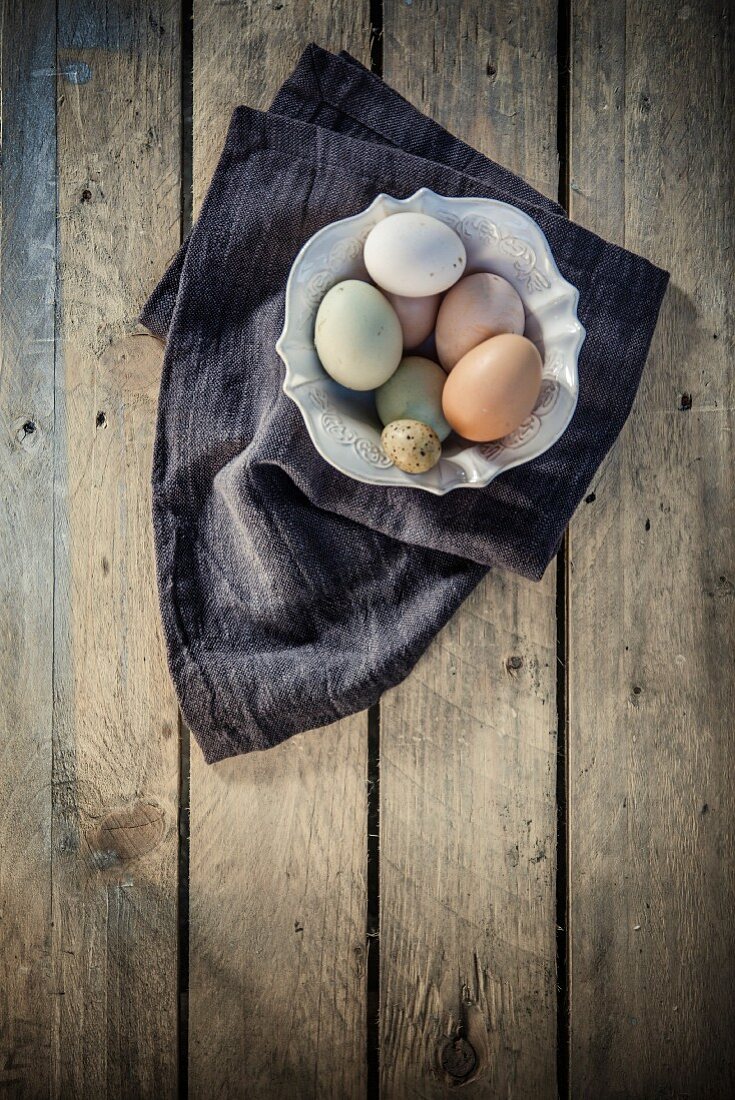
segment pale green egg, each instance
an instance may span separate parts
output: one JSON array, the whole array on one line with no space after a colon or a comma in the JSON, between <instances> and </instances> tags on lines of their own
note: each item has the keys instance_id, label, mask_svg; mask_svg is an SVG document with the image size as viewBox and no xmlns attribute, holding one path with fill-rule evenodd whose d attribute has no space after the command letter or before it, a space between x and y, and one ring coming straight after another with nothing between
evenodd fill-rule
<instances>
[{"instance_id":1,"label":"pale green egg","mask_svg":"<svg viewBox=\"0 0 735 1100\"><path fill-rule=\"evenodd\" d=\"M376 408L381 421L385 426L397 420L409 419L429 425L443 442L452 430L442 411L442 392L447 376L442 368L431 360L418 356L409 356L402 359L396 371L375 393Z\"/></svg>"},{"instance_id":2,"label":"pale green egg","mask_svg":"<svg viewBox=\"0 0 735 1100\"><path fill-rule=\"evenodd\" d=\"M317 353L326 372L343 386L360 391L371 390L381 385L393 374L401 358L403 338L401 324L395 311L383 294L373 286L360 280L344 280L330 289L322 300L316 316L314 337Z\"/></svg>"}]
</instances>

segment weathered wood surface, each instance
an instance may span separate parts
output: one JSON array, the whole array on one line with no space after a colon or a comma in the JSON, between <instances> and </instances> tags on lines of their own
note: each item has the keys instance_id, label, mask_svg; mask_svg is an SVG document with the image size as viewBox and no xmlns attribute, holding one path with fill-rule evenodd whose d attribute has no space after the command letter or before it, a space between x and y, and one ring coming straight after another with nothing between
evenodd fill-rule
<instances>
[{"instance_id":1,"label":"weathered wood surface","mask_svg":"<svg viewBox=\"0 0 735 1100\"><path fill-rule=\"evenodd\" d=\"M489 1039L490 1067L469 1088L473 1096L552 1097L556 1092L555 878L556 684L555 576L553 567L539 586L501 573L489 577L442 632L405 683L388 694L381 703L381 1052L383 1096L392 1100L446 1095L446 1079L436 1072L436 1058L446 1036L454 1035L465 994L479 1006ZM502 20L480 1L453 5L417 0L411 6L391 0L385 6L384 73L387 81L458 136L527 177L546 194L556 197L558 182L556 147L556 7L551 3L529 9L522 2L503 5Z\"/></svg>"},{"instance_id":2,"label":"weathered wood surface","mask_svg":"<svg viewBox=\"0 0 735 1100\"><path fill-rule=\"evenodd\" d=\"M179 9L176 0L159 0L104 6L89 0L66 0L58 5L57 93L59 258L55 470L53 858L53 954L52 1093L58 1097L171 1096L176 1094L177 917L176 912L178 747L176 702L166 669L153 575L149 485L160 351L150 336L135 336L137 311L179 243L180 175Z\"/></svg>"},{"instance_id":3,"label":"weathered wood surface","mask_svg":"<svg viewBox=\"0 0 735 1100\"><path fill-rule=\"evenodd\" d=\"M711 3L665 6L650 0L632 5L580 3L574 7L571 158L571 216L616 241L643 252L673 274L633 417L593 486L595 499L581 509L572 526L569 608L571 959L571 1076L573 1097L726 1097L735 1093L732 912L735 907L732 821L735 784L732 741L735 563L733 539L733 223L734 219L732 6Z\"/></svg>"},{"instance_id":4,"label":"weathered wood surface","mask_svg":"<svg viewBox=\"0 0 735 1100\"><path fill-rule=\"evenodd\" d=\"M206 767L195 745L191 757L191 811L189 1051L190 1095L272 1098L363 1098L366 1086L366 849L367 715L359 715L327 729L299 736L276 749ZM194 11L194 188L197 207L216 164L233 107L242 102L264 110L311 38L333 49L347 48L364 62L369 56L368 4L221 5L211 0L196 0Z\"/></svg>"},{"instance_id":5,"label":"weathered wood surface","mask_svg":"<svg viewBox=\"0 0 735 1100\"><path fill-rule=\"evenodd\" d=\"M54 294L56 233L54 31L54 3L38 3L26 16L9 0L0 5L3 143L7 152L0 163L0 409L3 422L0 455L0 920L0 1094L28 1097L47 1096L50 1070L48 1050L53 1004L50 957L51 886L51 790L53 611L51 581L53 573Z\"/></svg>"},{"instance_id":6,"label":"weathered wood surface","mask_svg":"<svg viewBox=\"0 0 735 1100\"><path fill-rule=\"evenodd\" d=\"M2 6L1 404L5 445L0 449L0 1092L13 1097L175 1096L181 1059L191 1096L362 1097L367 1094L367 719L364 715L256 755L206 769L195 745L191 755L191 910L188 1030L186 972L177 973L177 711L164 660L151 558L149 473L161 348L136 330L135 315L180 239L182 161L179 0L96 0ZM674 274L633 418L573 522L567 582L571 1096L647 1100L653 1096L724 1097L733 1093L732 18L727 5L574 4L570 88L571 215L671 269ZM553 570L540 586L491 576L446 628L405 683L381 703L380 1027L382 1096L442 1097L450 1080L435 1065L442 1038L454 1032L465 995L475 1003L465 1021L476 1050L488 1058L467 1096L552 1097L556 1093L555 874L556 594ZM557 5L194 3L194 183L196 208L212 173L231 109L239 101L264 108L306 41L347 49L369 62L370 9L386 26L382 45L385 78L456 133L556 194Z\"/></svg>"}]
</instances>

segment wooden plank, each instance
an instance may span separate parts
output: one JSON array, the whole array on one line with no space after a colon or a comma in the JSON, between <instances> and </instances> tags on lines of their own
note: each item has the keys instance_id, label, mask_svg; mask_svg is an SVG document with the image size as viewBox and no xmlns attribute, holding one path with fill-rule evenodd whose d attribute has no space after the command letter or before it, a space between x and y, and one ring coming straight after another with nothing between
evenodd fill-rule
<instances>
[{"instance_id":1,"label":"wooden plank","mask_svg":"<svg viewBox=\"0 0 735 1100\"><path fill-rule=\"evenodd\" d=\"M365 1095L366 999L366 829L367 720L362 714L323 730L300 735L275 749L206 767L195 744L191 756L190 973L190 1090L192 1096L322 1097L356 1098ZM323 1L310 5L221 5L212 0L197 0L194 9L194 186L197 205L215 167L231 111L239 102L264 109L310 39L333 49L346 48L366 62L369 40L367 4L345 5Z\"/></svg>"},{"instance_id":2,"label":"wooden plank","mask_svg":"<svg viewBox=\"0 0 735 1100\"><path fill-rule=\"evenodd\" d=\"M62 0L58 16L59 357L56 425L56 492L53 958L58 1000L53 1032L53 1093L63 1097L175 1096L177 1088L176 1055L177 928L176 923L178 748L176 703L166 669L153 572L149 487L160 349L152 337L135 335L137 312L180 238L180 143L179 6L176 0L138 0L111 6L89 0Z\"/></svg>"},{"instance_id":3,"label":"wooden plank","mask_svg":"<svg viewBox=\"0 0 735 1100\"><path fill-rule=\"evenodd\" d=\"M3 156L0 165L0 403L3 437L0 455L0 753L0 1093L31 1098L49 1094L48 1040L52 1009L49 942L51 914L51 842L52 646L54 357L54 264L56 241L54 27L54 3L39 3L26 13L8 1L0 12Z\"/></svg>"},{"instance_id":4,"label":"wooden plank","mask_svg":"<svg viewBox=\"0 0 735 1100\"><path fill-rule=\"evenodd\" d=\"M732 814L735 808L732 744L735 563L732 536L733 404L731 363L734 196L733 146L732 10L715 2L675 6L664 14L653 0L605 3L575 3L572 81L572 216L672 270L672 280L632 418L593 487L595 498L575 519L570 538L570 656L571 1084L575 1097L724 1097L735 1092L732 912L734 905Z\"/></svg>"},{"instance_id":5,"label":"wooden plank","mask_svg":"<svg viewBox=\"0 0 735 1100\"><path fill-rule=\"evenodd\" d=\"M434 1071L437 1055L458 1024L463 995L475 1002L480 1041L488 1034L490 1064L471 1088L473 1096L555 1097L555 835L556 669L555 582L553 567L540 585L497 574L487 579L443 631L406 682L385 697L381 706L381 1035L382 1093L386 1100L445 1096L447 1079ZM479 1L450 5L424 0L409 4L390 0L385 5L384 69L387 81L453 132L526 177L550 197L556 195L556 5L504 4L501 17ZM455 1073L468 1068L457 1051Z\"/></svg>"}]
</instances>

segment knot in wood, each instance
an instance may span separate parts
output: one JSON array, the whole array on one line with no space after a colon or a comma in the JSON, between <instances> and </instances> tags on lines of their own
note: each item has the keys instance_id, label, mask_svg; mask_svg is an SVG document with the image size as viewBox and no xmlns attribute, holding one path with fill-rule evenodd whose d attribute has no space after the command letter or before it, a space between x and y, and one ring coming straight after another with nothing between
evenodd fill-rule
<instances>
[{"instance_id":1,"label":"knot in wood","mask_svg":"<svg viewBox=\"0 0 735 1100\"><path fill-rule=\"evenodd\" d=\"M20 416L14 420L11 429L14 435L16 443L23 450L30 453L34 452L40 445L42 432L38 423L34 417L30 416Z\"/></svg>"},{"instance_id":2,"label":"knot in wood","mask_svg":"<svg viewBox=\"0 0 735 1100\"><path fill-rule=\"evenodd\" d=\"M461 1020L453 1037L446 1037L443 1042L437 1044L435 1056L436 1069L445 1086L450 1089L463 1087L482 1077L486 1076L490 1067L490 1053L487 1028L484 1015L480 1007L464 991L461 1003Z\"/></svg>"},{"instance_id":3,"label":"knot in wood","mask_svg":"<svg viewBox=\"0 0 735 1100\"><path fill-rule=\"evenodd\" d=\"M442 1068L453 1078L460 1079L467 1077L474 1069L477 1063L477 1055L471 1044L466 1039L459 1037L447 1042L442 1052L441 1059Z\"/></svg>"},{"instance_id":4,"label":"knot in wood","mask_svg":"<svg viewBox=\"0 0 735 1100\"><path fill-rule=\"evenodd\" d=\"M122 807L106 815L88 834L88 842L96 865L101 869L132 862L153 849L161 842L165 832L165 816L163 810L154 804L140 801Z\"/></svg>"}]
</instances>

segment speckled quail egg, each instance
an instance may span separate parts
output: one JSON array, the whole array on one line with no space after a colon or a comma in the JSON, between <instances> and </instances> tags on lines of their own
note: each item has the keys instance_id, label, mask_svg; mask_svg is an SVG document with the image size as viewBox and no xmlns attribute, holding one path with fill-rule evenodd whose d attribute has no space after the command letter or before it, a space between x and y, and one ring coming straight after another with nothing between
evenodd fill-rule
<instances>
[{"instance_id":1,"label":"speckled quail egg","mask_svg":"<svg viewBox=\"0 0 735 1100\"><path fill-rule=\"evenodd\" d=\"M435 431L427 425L415 420L401 419L389 423L384 429L381 436L381 443L386 454L397 467L405 472L413 474L426 472L435 466L441 457L441 443Z\"/></svg>"}]
</instances>

